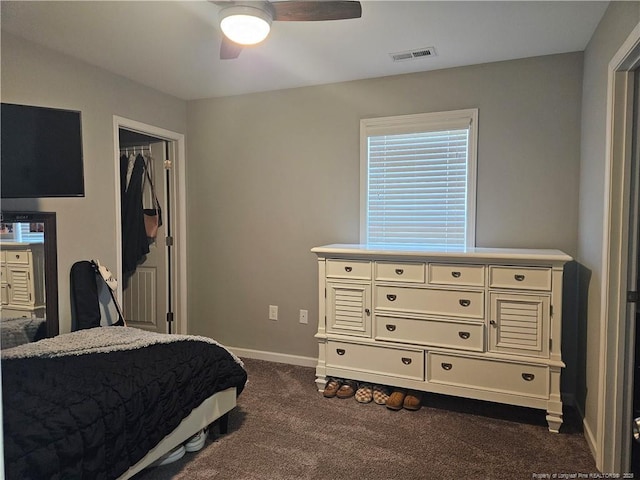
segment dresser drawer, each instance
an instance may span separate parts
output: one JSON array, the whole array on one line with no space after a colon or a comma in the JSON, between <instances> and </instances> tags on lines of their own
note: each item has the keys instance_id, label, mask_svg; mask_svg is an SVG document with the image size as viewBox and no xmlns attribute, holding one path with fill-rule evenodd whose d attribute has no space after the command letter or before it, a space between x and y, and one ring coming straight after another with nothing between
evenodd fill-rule
<instances>
[{"instance_id":1,"label":"dresser drawer","mask_svg":"<svg viewBox=\"0 0 640 480\"><path fill-rule=\"evenodd\" d=\"M380 316L376 316L376 340L382 340L442 347L476 351L484 351L484 343L483 338L484 324L468 324L430 320L423 320Z\"/></svg>"},{"instance_id":2,"label":"dresser drawer","mask_svg":"<svg viewBox=\"0 0 640 480\"><path fill-rule=\"evenodd\" d=\"M1 312L3 318L34 318L35 316L31 310L22 310L10 308L2 307Z\"/></svg>"},{"instance_id":3,"label":"dresser drawer","mask_svg":"<svg viewBox=\"0 0 640 480\"><path fill-rule=\"evenodd\" d=\"M6 251L6 262L11 263L28 264L30 260L29 261L30 256L30 252L26 251Z\"/></svg>"},{"instance_id":4,"label":"dresser drawer","mask_svg":"<svg viewBox=\"0 0 640 480\"><path fill-rule=\"evenodd\" d=\"M424 381L424 352L420 350L407 350L395 348L389 348L340 342L328 341L327 346L327 357L326 361L327 367L334 367L405 378Z\"/></svg>"},{"instance_id":5,"label":"dresser drawer","mask_svg":"<svg viewBox=\"0 0 640 480\"><path fill-rule=\"evenodd\" d=\"M371 262L367 261L332 260L326 260L326 276L334 278L345 278L371 280Z\"/></svg>"},{"instance_id":6,"label":"dresser drawer","mask_svg":"<svg viewBox=\"0 0 640 480\"><path fill-rule=\"evenodd\" d=\"M378 281L415 283L425 283L425 263L403 263L375 262L375 279Z\"/></svg>"},{"instance_id":7,"label":"dresser drawer","mask_svg":"<svg viewBox=\"0 0 640 480\"><path fill-rule=\"evenodd\" d=\"M428 264L428 283L436 285L455 285L476 286L483 287L485 284L485 265L463 265L441 264Z\"/></svg>"},{"instance_id":8,"label":"dresser drawer","mask_svg":"<svg viewBox=\"0 0 640 480\"><path fill-rule=\"evenodd\" d=\"M477 319L484 319L484 291L443 290L437 289L393 287L380 286L375 288L375 310L402 312L409 312Z\"/></svg>"},{"instance_id":9,"label":"dresser drawer","mask_svg":"<svg viewBox=\"0 0 640 480\"><path fill-rule=\"evenodd\" d=\"M533 397L548 398L549 394L549 372L547 366L503 362L494 360L485 359L469 358L432 352L427 353L427 382L466 387L505 393L509 393Z\"/></svg>"},{"instance_id":10,"label":"dresser drawer","mask_svg":"<svg viewBox=\"0 0 640 480\"><path fill-rule=\"evenodd\" d=\"M551 291L551 269L543 267L519 267L491 266L489 273L489 286L492 288L501 288L530 290Z\"/></svg>"},{"instance_id":11,"label":"dresser drawer","mask_svg":"<svg viewBox=\"0 0 640 480\"><path fill-rule=\"evenodd\" d=\"M7 281L7 273L6 266L4 265L0 265L0 281L5 282Z\"/></svg>"}]
</instances>

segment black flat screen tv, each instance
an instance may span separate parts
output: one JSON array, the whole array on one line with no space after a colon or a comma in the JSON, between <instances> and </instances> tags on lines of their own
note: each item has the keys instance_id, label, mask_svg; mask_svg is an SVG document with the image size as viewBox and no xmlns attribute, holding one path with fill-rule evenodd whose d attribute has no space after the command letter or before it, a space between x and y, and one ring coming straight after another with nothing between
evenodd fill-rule
<instances>
[{"instance_id":1,"label":"black flat screen tv","mask_svg":"<svg viewBox=\"0 0 640 480\"><path fill-rule=\"evenodd\" d=\"M0 198L80 197L84 195L83 158L81 120L80 112L60 109L0 103L0 128L1 132L0 155Z\"/></svg>"}]
</instances>

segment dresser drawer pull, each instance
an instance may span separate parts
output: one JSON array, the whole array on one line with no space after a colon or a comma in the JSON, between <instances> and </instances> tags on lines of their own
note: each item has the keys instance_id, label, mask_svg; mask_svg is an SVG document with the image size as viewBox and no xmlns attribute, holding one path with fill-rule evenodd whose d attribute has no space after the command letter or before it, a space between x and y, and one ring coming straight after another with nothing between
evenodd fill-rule
<instances>
[{"instance_id":1,"label":"dresser drawer pull","mask_svg":"<svg viewBox=\"0 0 640 480\"><path fill-rule=\"evenodd\" d=\"M368 309L365 309L365 314L368 316L370 316L370 309L366 308Z\"/></svg>"},{"instance_id":2,"label":"dresser drawer pull","mask_svg":"<svg viewBox=\"0 0 640 480\"><path fill-rule=\"evenodd\" d=\"M396 268L398 269L395 269L395 273L398 275L402 275L404 272L404 270L400 268Z\"/></svg>"},{"instance_id":3,"label":"dresser drawer pull","mask_svg":"<svg viewBox=\"0 0 640 480\"><path fill-rule=\"evenodd\" d=\"M346 272L350 272L352 271L352 267L348 266L345 266L344 268Z\"/></svg>"},{"instance_id":4,"label":"dresser drawer pull","mask_svg":"<svg viewBox=\"0 0 640 480\"><path fill-rule=\"evenodd\" d=\"M521 274L515 274L514 277L515 280L521 282L525 280L525 275Z\"/></svg>"},{"instance_id":5,"label":"dresser drawer pull","mask_svg":"<svg viewBox=\"0 0 640 480\"><path fill-rule=\"evenodd\" d=\"M452 369L452 364L450 363L441 363L441 367L445 370L448 371Z\"/></svg>"},{"instance_id":6,"label":"dresser drawer pull","mask_svg":"<svg viewBox=\"0 0 640 480\"><path fill-rule=\"evenodd\" d=\"M457 278L459 278L461 276L461 272L457 271L452 271L451 273L452 277Z\"/></svg>"},{"instance_id":7,"label":"dresser drawer pull","mask_svg":"<svg viewBox=\"0 0 640 480\"><path fill-rule=\"evenodd\" d=\"M387 324L386 327L387 330L391 332L395 331L396 330L396 326L392 324Z\"/></svg>"},{"instance_id":8,"label":"dresser drawer pull","mask_svg":"<svg viewBox=\"0 0 640 480\"><path fill-rule=\"evenodd\" d=\"M396 295L392 294L387 294L386 296L389 301L395 301L397 297Z\"/></svg>"},{"instance_id":9,"label":"dresser drawer pull","mask_svg":"<svg viewBox=\"0 0 640 480\"><path fill-rule=\"evenodd\" d=\"M345 354L345 350L343 349L337 348L339 349L336 349L337 354L342 356L343 355Z\"/></svg>"},{"instance_id":10,"label":"dresser drawer pull","mask_svg":"<svg viewBox=\"0 0 640 480\"><path fill-rule=\"evenodd\" d=\"M459 334L459 337L466 340L467 339L469 339L470 335L470 333L468 332L461 331L457 334Z\"/></svg>"},{"instance_id":11,"label":"dresser drawer pull","mask_svg":"<svg viewBox=\"0 0 640 480\"><path fill-rule=\"evenodd\" d=\"M471 304L471 300L465 299L461 299L460 298L459 303L462 307L467 307Z\"/></svg>"},{"instance_id":12,"label":"dresser drawer pull","mask_svg":"<svg viewBox=\"0 0 640 480\"><path fill-rule=\"evenodd\" d=\"M522 373L522 378L526 381L530 381L534 380L535 376L534 374L528 373Z\"/></svg>"},{"instance_id":13,"label":"dresser drawer pull","mask_svg":"<svg viewBox=\"0 0 640 480\"><path fill-rule=\"evenodd\" d=\"M497 326L497 322L494 320L490 320L490 325L495 326Z\"/></svg>"},{"instance_id":14,"label":"dresser drawer pull","mask_svg":"<svg viewBox=\"0 0 640 480\"><path fill-rule=\"evenodd\" d=\"M412 359L407 357L402 357L402 359L401 359L403 364L408 365L412 363Z\"/></svg>"}]
</instances>

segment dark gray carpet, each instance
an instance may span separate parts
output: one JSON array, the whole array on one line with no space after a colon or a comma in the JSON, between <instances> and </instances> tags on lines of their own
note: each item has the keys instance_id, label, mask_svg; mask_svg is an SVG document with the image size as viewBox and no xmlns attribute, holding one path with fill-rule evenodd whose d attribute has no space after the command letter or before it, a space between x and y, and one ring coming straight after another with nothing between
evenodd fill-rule
<instances>
[{"instance_id":1,"label":"dark gray carpet","mask_svg":"<svg viewBox=\"0 0 640 480\"><path fill-rule=\"evenodd\" d=\"M431 394L425 395L423 408L416 412L403 410L395 412L376 404L359 404L353 399L325 399L315 388L314 369L249 359L245 361L250 381L230 415L229 433L221 436L215 427L203 450L196 453L187 453L183 459L173 464L147 470L136 476L136 480L197 479L240 480L361 479L412 480L435 479L532 479L536 473L596 473L595 464L581 430L581 422L572 409L565 409L565 421L559 435L548 432L544 411Z\"/></svg>"}]
</instances>

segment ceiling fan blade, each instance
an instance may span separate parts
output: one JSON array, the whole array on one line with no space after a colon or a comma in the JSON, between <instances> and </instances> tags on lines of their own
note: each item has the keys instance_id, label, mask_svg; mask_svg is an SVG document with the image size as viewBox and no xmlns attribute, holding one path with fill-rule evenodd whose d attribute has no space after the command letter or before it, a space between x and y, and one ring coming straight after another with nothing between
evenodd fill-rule
<instances>
[{"instance_id":1,"label":"ceiling fan blade","mask_svg":"<svg viewBox=\"0 0 640 480\"><path fill-rule=\"evenodd\" d=\"M361 5L359 1L280 1L269 3L274 10L273 21L313 21L336 20L355 18L360 18L362 13Z\"/></svg>"},{"instance_id":2,"label":"ceiling fan blade","mask_svg":"<svg viewBox=\"0 0 640 480\"><path fill-rule=\"evenodd\" d=\"M223 35L221 44L220 49L220 59L237 59L243 48L243 47L233 42Z\"/></svg>"}]
</instances>

